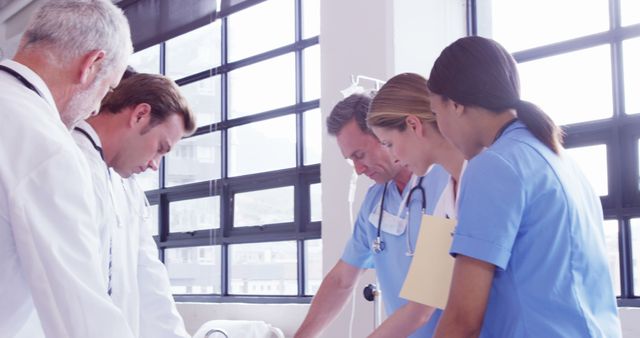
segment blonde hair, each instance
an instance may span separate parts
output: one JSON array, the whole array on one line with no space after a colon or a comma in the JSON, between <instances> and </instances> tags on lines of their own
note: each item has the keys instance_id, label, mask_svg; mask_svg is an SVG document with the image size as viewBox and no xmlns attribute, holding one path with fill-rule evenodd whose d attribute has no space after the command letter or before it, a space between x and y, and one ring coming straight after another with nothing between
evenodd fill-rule
<instances>
[{"instance_id":1,"label":"blonde hair","mask_svg":"<svg viewBox=\"0 0 640 338\"><path fill-rule=\"evenodd\" d=\"M372 100L367 118L367 124L369 128L374 127L379 127L404 131L406 127L406 117L412 115L417 117L422 121L433 125L437 131L435 114L431 110L427 80L423 77L414 73L403 73L393 77L386 82Z\"/></svg>"}]
</instances>

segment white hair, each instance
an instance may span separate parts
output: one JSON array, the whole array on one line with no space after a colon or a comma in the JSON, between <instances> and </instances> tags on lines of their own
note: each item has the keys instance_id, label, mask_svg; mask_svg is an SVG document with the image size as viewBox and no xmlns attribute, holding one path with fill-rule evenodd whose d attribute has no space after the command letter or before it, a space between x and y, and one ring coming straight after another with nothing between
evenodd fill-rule
<instances>
[{"instance_id":1,"label":"white hair","mask_svg":"<svg viewBox=\"0 0 640 338\"><path fill-rule=\"evenodd\" d=\"M40 46L45 46L59 62L67 62L93 50L104 50L106 55L101 70L105 71L117 65L126 63L129 56L133 51L128 21L121 10L108 0L52 0L43 4L31 19L21 41L19 50Z\"/></svg>"}]
</instances>

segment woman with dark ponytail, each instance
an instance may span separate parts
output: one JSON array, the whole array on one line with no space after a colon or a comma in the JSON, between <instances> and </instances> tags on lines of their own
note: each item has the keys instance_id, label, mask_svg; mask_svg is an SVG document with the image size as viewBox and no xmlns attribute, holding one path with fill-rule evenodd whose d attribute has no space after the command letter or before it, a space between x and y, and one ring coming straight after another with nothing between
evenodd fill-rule
<instances>
[{"instance_id":1,"label":"woman with dark ponytail","mask_svg":"<svg viewBox=\"0 0 640 338\"><path fill-rule=\"evenodd\" d=\"M448 302L434 337L620 337L621 330L605 252L602 209L600 201L579 169L563 152L561 131L538 106L520 99L519 79L515 61L503 47L494 41L479 37L467 37L458 40L443 50L433 66L428 83L433 110L441 133L469 160L461 185L457 226L450 251L456 260Z\"/></svg>"}]
</instances>

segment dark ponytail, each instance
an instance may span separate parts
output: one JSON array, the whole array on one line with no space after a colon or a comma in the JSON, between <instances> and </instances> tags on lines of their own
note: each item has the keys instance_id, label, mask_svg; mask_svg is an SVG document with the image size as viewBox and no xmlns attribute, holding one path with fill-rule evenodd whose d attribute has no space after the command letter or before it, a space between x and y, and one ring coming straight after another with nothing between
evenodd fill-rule
<instances>
[{"instance_id":1,"label":"dark ponytail","mask_svg":"<svg viewBox=\"0 0 640 338\"><path fill-rule=\"evenodd\" d=\"M519 100L514 107L517 112L518 119L524 123L532 134L555 153L559 154L563 141L563 131L553 122L549 116L536 105L530 102L522 100Z\"/></svg>"},{"instance_id":2,"label":"dark ponytail","mask_svg":"<svg viewBox=\"0 0 640 338\"><path fill-rule=\"evenodd\" d=\"M519 77L514 59L501 45L492 40L475 36L459 39L444 49L435 62L428 81L428 87L431 92L453 100L463 105L482 107L497 114L509 109L515 109L518 114L518 118L525 124L532 134L558 155L562 145L563 135L561 129L538 107L532 103L520 100L520 90Z\"/></svg>"}]
</instances>

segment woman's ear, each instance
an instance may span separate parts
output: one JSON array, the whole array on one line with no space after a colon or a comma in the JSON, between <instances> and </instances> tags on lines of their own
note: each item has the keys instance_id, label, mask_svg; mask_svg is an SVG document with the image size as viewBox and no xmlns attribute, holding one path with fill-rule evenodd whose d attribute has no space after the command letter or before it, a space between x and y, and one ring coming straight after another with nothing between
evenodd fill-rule
<instances>
[{"instance_id":1,"label":"woman's ear","mask_svg":"<svg viewBox=\"0 0 640 338\"><path fill-rule=\"evenodd\" d=\"M423 136L424 129L423 122L421 119L414 115L408 115L405 119L406 124L408 129L412 130L415 134Z\"/></svg>"},{"instance_id":2,"label":"woman's ear","mask_svg":"<svg viewBox=\"0 0 640 338\"><path fill-rule=\"evenodd\" d=\"M415 131L417 131L417 129L421 127L421 121L414 115L409 115L405 118L405 122L408 129Z\"/></svg>"},{"instance_id":3,"label":"woman's ear","mask_svg":"<svg viewBox=\"0 0 640 338\"><path fill-rule=\"evenodd\" d=\"M453 111L455 112L456 116L460 117L465 111L466 106L455 101L451 100L450 99L450 103L451 103L453 107Z\"/></svg>"}]
</instances>

